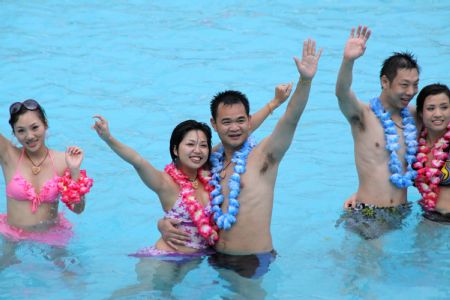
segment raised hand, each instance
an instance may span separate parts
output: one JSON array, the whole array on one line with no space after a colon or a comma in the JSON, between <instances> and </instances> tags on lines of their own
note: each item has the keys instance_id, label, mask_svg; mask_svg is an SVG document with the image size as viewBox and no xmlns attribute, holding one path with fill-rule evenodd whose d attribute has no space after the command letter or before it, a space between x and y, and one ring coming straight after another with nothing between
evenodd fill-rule
<instances>
[{"instance_id":1,"label":"raised hand","mask_svg":"<svg viewBox=\"0 0 450 300\"><path fill-rule=\"evenodd\" d=\"M83 152L81 148L76 146L68 146L66 150L65 155L65 159L67 167L71 170L79 170L83 159Z\"/></svg>"},{"instance_id":2,"label":"raised hand","mask_svg":"<svg viewBox=\"0 0 450 300\"><path fill-rule=\"evenodd\" d=\"M96 119L94 125L91 127L96 131L100 138L101 138L106 141L107 140L111 137L108 124L108 122L103 116L99 115L94 115L93 118Z\"/></svg>"},{"instance_id":3,"label":"raised hand","mask_svg":"<svg viewBox=\"0 0 450 300\"><path fill-rule=\"evenodd\" d=\"M314 76L317 70L317 66L322 52L321 48L316 54L316 41L309 39L306 41L304 41L303 46L302 59L300 60L296 57L294 57L295 62L298 70L303 80L311 80Z\"/></svg>"},{"instance_id":4,"label":"raised hand","mask_svg":"<svg viewBox=\"0 0 450 300\"><path fill-rule=\"evenodd\" d=\"M354 60L358 58L364 54L366 48L366 44L371 34L371 32L366 25L363 27L359 25L355 33L355 28L352 28L350 36L345 46L344 53L344 59L350 60Z\"/></svg>"},{"instance_id":5,"label":"raised hand","mask_svg":"<svg viewBox=\"0 0 450 300\"><path fill-rule=\"evenodd\" d=\"M292 89L292 83L287 83L289 84L280 84L276 86L275 91L275 96L272 102L275 108L279 107L282 104L288 99L291 93Z\"/></svg>"}]
</instances>

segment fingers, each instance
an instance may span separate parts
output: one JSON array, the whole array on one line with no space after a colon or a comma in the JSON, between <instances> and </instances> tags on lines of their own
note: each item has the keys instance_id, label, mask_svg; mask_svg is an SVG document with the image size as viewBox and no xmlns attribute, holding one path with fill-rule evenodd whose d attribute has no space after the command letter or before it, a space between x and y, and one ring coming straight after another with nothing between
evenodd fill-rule
<instances>
[{"instance_id":1,"label":"fingers","mask_svg":"<svg viewBox=\"0 0 450 300\"><path fill-rule=\"evenodd\" d=\"M94 123L93 128L99 128L99 127L107 125L108 122L107 121L103 116L99 115L94 115L93 118L98 120L95 120L95 125Z\"/></svg>"},{"instance_id":2,"label":"fingers","mask_svg":"<svg viewBox=\"0 0 450 300\"><path fill-rule=\"evenodd\" d=\"M303 43L303 53L302 51L303 58L310 56L316 57L317 59L321 57L320 56L322 52L323 49L321 48L316 54L316 41L310 38L309 37L307 41L306 39ZM297 62L295 63L301 62L297 59L299 58L294 57L294 60Z\"/></svg>"},{"instance_id":3,"label":"fingers","mask_svg":"<svg viewBox=\"0 0 450 300\"><path fill-rule=\"evenodd\" d=\"M66 152L67 154L72 155L81 155L83 152L81 148L77 146L69 146L68 148L67 146Z\"/></svg>"},{"instance_id":4,"label":"fingers","mask_svg":"<svg viewBox=\"0 0 450 300\"><path fill-rule=\"evenodd\" d=\"M366 41L370 38L371 34L371 30L368 29L365 36L365 41Z\"/></svg>"},{"instance_id":5,"label":"fingers","mask_svg":"<svg viewBox=\"0 0 450 300\"><path fill-rule=\"evenodd\" d=\"M178 245L176 245L170 241L166 241L167 244L172 248L177 251L179 250L177 246Z\"/></svg>"},{"instance_id":6,"label":"fingers","mask_svg":"<svg viewBox=\"0 0 450 300\"><path fill-rule=\"evenodd\" d=\"M361 25L359 25L356 32L356 38L359 38L361 33Z\"/></svg>"},{"instance_id":7,"label":"fingers","mask_svg":"<svg viewBox=\"0 0 450 300\"><path fill-rule=\"evenodd\" d=\"M107 120L102 116L97 114L95 115L91 118L98 119L99 119L100 122L104 122Z\"/></svg>"},{"instance_id":8,"label":"fingers","mask_svg":"<svg viewBox=\"0 0 450 300\"><path fill-rule=\"evenodd\" d=\"M350 38L360 38L366 41L368 40L371 34L371 30L366 26L363 26L359 25L356 30L356 35L355 32L355 28L352 28L350 36Z\"/></svg>"},{"instance_id":9,"label":"fingers","mask_svg":"<svg viewBox=\"0 0 450 300\"><path fill-rule=\"evenodd\" d=\"M316 59L319 60L323 50L323 48L320 48L316 56Z\"/></svg>"}]
</instances>

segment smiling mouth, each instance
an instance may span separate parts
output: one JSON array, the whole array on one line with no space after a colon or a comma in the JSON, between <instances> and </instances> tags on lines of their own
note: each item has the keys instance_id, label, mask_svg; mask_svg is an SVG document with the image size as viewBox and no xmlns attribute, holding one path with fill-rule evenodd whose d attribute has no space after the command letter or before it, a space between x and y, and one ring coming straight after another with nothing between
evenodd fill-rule
<instances>
[{"instance_id":1,"label":"smiling mouth","mask_svg":"<svg viewBox=\"0 0 450 300\"><path fill-rule=\"evenodd\" d=\"M229 138L233 139L237 139L240 138L241 134L231 134L233 135L229 135Z\"/></svg>"},{"instance_id":2,"label":"smiling mouth","mask_svg":"<svg viewBox=\"0 0 450 300\"><path fill-rule=\"evenodd\" d=\"M190 160L196 163L198 163L202 161L202 157L195 156L192 156L191 158L190 156Z\"/></svg>"}]
</instances>

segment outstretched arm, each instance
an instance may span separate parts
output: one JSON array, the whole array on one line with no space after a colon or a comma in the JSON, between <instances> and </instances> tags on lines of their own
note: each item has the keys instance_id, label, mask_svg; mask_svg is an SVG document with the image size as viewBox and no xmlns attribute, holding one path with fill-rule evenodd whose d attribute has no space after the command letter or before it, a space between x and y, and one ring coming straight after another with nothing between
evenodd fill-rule
<instances>
[{"instance_id":1,"label":"outstretched arm","mask_svg":"<svg viewBox=\"0 0 450 300\"><path fill-rule=\"evenodd\" d=\"M339 102L340 109L349 121L355 118L361 118L362 110L362 104L358 101L356 96L352 90L351 90L353 67L355 60L362 56L365 52L367 40L370 38L371 32L366 26L362 27L358 26L356 33L354 28L352 28L350 36L345 46L343 60L339 72L336 85L336 90L335 92Z\"/></svg>"},{"instance_id":2,"label":"outstretched arm","mask_svg":"<svg viewBox=\"0 0 450 300\"><path fill-rule=\"evenodd\" d=\"M303 47L302 58L300 61L296 56L294 58L300 77L294 92L289 102L286 110L284 114L278 122L274 130L270 136L261 142L260 146L263 152L271 154L276 161L280 161L290 145L299 120L305 108L309 95L312 80L316 73L319 59L321 55L322 49L316 52L316 44L314 40L309 39L303 42Z\"/></svg>"},{"instance_id":3,"label":"outstretched arm","mask_svg":"<svg viewBox=\"0 0 450 300\"><path fill-rule=\"evenodd\" d=\"M275 94L274 98L270 101L258 111L252 115L251 121L251 125L252 131L256 131L256 130L272 112L287 100L292 90L292 83L288 84L280 84L276 86L275 90Z\"/></svg>"},{"instance_id":4,"label":"outstretched arm","mask_svg":"<svg viewBox=\"0 0 450 300\"><path fill-rule=\"evenodd\" d=\"M133 149L114 138L110 133L108 122L105 118L99 115L93 116L96 120L93 126L100 138L118 155L124 160L130 164L135 168L143 182L151 189L157 193L162 189L164 181L163 177L163 173L159 171L155 168L138 153Z\"/></svg>"}]
</instances>

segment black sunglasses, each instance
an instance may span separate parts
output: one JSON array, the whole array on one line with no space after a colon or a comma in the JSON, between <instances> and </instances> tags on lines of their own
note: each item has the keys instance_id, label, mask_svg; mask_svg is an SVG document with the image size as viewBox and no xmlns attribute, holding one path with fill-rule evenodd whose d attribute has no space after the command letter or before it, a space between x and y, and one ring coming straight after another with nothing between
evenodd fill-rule
<instances>
[{"instance_id":1,"label":"black sunglasses","mask_svg":"<svg viewBox=\"0 0 450 300\"><path fill-rule=\"evenodd\" d=\"M21 110L22 107L24 107L28 110L32 110L30 111L36 110L40 107L39 103L35 100L31 99L29 99L22 102L16 102L11 105L9 109L10 113L10 115L13 115L17 113Z\"/></svg>"}]
</instances>

